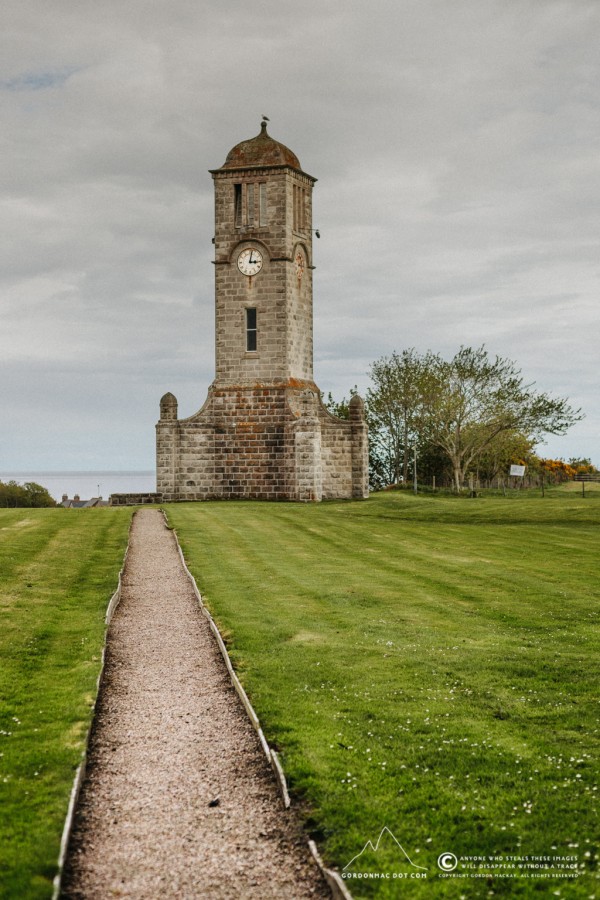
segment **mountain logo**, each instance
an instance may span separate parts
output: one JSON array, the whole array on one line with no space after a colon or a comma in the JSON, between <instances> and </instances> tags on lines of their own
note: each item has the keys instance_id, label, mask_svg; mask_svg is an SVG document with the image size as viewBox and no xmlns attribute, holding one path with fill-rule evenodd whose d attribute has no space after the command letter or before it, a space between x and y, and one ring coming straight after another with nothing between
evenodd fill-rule
<instances>
[{"instance_id":1,"label":"mountain logo","mask_svg":"<svg viewBox=\"0 0 600 900\"><path fill-rule=\"evenodd\" d=\"M342 869L345 873L365 852L370 851L377 853L382 841L391 839L397 847L408 864L415 869L426 871L426 868L418 865L413 862L407 852L397 839L390 829L384 825L374 845L371 839L367 841L361 851L353 857L347 865Z\"/></svg>"}]
</instances>

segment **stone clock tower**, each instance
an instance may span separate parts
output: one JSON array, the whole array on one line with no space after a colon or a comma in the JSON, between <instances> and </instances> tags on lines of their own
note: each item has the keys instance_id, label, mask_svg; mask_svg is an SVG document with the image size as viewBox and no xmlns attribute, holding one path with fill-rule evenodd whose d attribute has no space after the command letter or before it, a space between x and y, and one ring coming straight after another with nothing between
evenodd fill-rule
<instances>
[{"instance_id":1,"label":"stone clock tower","mask_svg":"<svg viewBox=\"0 0 600 900\"><path fill-rule=\"evenodd\" d=\"M215 188L215 228L216 376L203 407L188 419L177 419L177 399L170 393L162 397L157 432L157 490L166 501L243 498L312 501L330 498L365 498L368 493L367 431L360 397L352 400L349 420L339 420L325 410L313 379L312 222L312 191L316 180L302 170L296 154L268 135L265 121L258 136L234 146L222 167L211 171Z\"/></svg>"}]
</instances>

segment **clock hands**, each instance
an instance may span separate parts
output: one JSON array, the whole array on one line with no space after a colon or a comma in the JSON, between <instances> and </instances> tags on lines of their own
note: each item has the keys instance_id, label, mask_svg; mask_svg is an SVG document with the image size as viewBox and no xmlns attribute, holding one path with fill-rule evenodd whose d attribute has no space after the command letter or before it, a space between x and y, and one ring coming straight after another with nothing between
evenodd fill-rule
<instances>
[{"instance_id":1,"label":"clock hands","mask_svg":"<svg viewBox=\"0 0 600 900\"><path fill-rule=\"evenodd\" d=\"M238 267L241 272L249 277L256 274L261 270L263 263L262 255L259 250L252 248L247 248L242 250L238 258Z\"/></svg>"}]
</instances>

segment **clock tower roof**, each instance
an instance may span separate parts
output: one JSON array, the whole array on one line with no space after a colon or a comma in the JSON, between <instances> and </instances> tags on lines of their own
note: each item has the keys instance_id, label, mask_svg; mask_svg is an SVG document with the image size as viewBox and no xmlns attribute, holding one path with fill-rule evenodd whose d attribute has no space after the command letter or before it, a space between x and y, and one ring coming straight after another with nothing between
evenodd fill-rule
<instances>
[{"instance_id":1,"label":"clock tower roof","mask_svg":"<svg viewBox=\"0 0 600 900\"><path fill-rule=\"evenodd\" d=\"M261 131L256 137L240 142L230 150L221 169L232 169L262 167L285 166L301 170L300 162L295 154L283 144L273 139L267 132L267 121L262 121L261 126Z\"/></svg>"}]
</instances>

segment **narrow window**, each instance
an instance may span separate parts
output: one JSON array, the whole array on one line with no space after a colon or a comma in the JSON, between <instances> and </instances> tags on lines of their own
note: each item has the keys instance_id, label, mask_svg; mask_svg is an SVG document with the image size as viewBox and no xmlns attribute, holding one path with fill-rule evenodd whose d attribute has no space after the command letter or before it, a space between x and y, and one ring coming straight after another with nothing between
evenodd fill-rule
<instances>
[{"instance_id":1,"label":"narrow window","mask_svg":"<svg viewBox=\"0 0 600 900\"><path fill-rule=\"evenodd\" d=\"M257 312L256 308L246 308L246 348L247 352L253 352L257 350Z\"/></svg>"},{"instance_id":2,"label":"narrow window","mask_svg":"<svg viewBox=\"0 0 600 900\"><path fill-rule=\"evenodd\" d=\"M242 225L242 184L234 184L234 199L235 221L235 226L238 227Z\"/></svg>"},{"instance_id":3,"label":"narrow window","mask_svg":"<svg viewBox=\"0 0 600 900\"><path fill-rule=\"evenodd\" d=\"M294 184L292 187L293 194L292 196L293 202L292 207L293 219L292 226L294 231L296 231L296 209L297 205L296 198L296 187Z\"/></svg>"},{"instance_id":4,"label":"narrow window","mask_svg":"<svg viewBox=\"0 0 600 900\"><path fill-rule=\"evenodd\" d=\"M267 226L267 210L266 183L259 183L259 222L260 226Z\"/></svg>"},{"instance_id":5,"label":"narrow window","mask_svg":"<svg viewBox=\"0 0 600 900\"><path fill-rule=\"evenodd\" d=\"M254 184L251 183L246 185L247 199L247 223L250 227L254 224L255 208L255 197Z\"/></svg>"},{"instance_id":6,"label":"narrow window","mask_svg":"<svg viewBox=\"0 0 600 900\"><path fill-rule=\"evenodd\" d=\"M307 194L306 189L298 185L293 185L293 231L304 231L306 227L306 198Z\"/></svg>"},{"instance_id":7,"label":"narrow window","mask_svg":"<svg viewBox=\"0 0 600 900\"><path fill-rule=\"evenodd\" d=\"M293 199L293 227L296 232L298 229L299 221L299 217L298 215L299 211L298 192L299 190L297 185L294 185L293 192L294 190Z\"/></svg>"}]
</instances>

